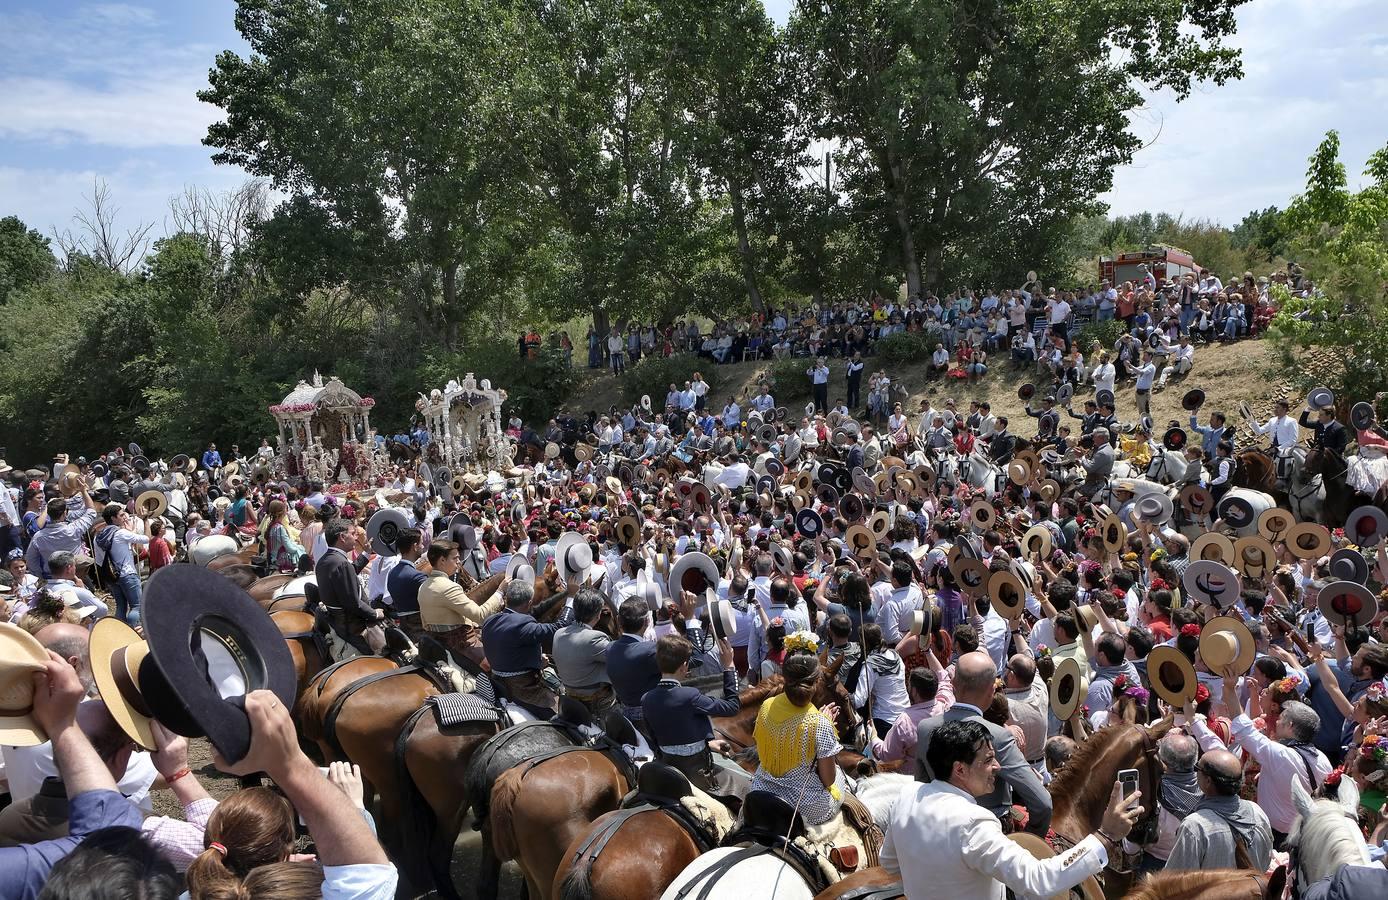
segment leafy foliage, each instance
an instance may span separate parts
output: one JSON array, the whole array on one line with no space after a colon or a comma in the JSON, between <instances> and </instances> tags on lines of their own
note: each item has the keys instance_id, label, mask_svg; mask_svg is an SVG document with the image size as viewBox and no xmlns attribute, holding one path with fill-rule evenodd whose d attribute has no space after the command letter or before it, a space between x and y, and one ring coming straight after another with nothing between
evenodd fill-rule
<instances>
[{"instance_id":1,"label":"leafy foliage","mask_svg":"<svg viewBox=\"0 0 1388 900\"><path fill-rule=\"evenodd\" d=\"M1102 321L1096 319L1082 326L1076 330L1072 338L1073 343L1085 353L1087 359L1092 347L1097 343L1101 348L1110 350L1117 342L1126 329L1124 324L1121 320L1113 319Z\"/></svg>"},{"instance_id":2,"label":"leafy foliage","mask_svg":"<svg viewBox=\"0 0 1388 900\"><path fill-rule=\"evenodd\" d=\"M1388 383L1388 145L1369 156L1365 170L1367 186L1356 192L1349 191L1344 167L1339 161L1339 135L1331 130L1310 159L1305 192L1292 201L1282 219L1295 252L1308 271L1316 272L1316 286L1304 297L1293 297L1283 290L1277 296L1281 306L1269 332L1281 352L1287 368L1303 386L1324 382L1345 398L1376 400ZM1293 364L1300 352L1312 348L1331 351L1300 365Z\"/></svg>"},{"instance_id":3,"label":"leafy foliage","mask_svg":"<svg viewBox=\"0 0 1388 900\"><path fill-rule=\"evenodd\" d=\"M878 342L876 346L876 354L887 366L896 367L920 364L928 360L936 345L940 340L940 335L932 330L923 330L918 332L897 332Z\"/></svg>"},{"instance_id":4,"label":"leafy foliage","mask_svg":"<svg viewBox=\"0 0 1388 900\"><path fill-rule=\"evenodd\" d=\"M683 353L665 357L654 355L644 357L634 365L628 366L621 380L623 396L628 403L637 403L643 395L650 395L654 410L663 409L665 398L672 383L682 390L685 382L691 380L694 373L698 371L710 386L710 394L716 390L719 379L718 367L710 361L689 353Z\"/></svg>"}]
</instances>

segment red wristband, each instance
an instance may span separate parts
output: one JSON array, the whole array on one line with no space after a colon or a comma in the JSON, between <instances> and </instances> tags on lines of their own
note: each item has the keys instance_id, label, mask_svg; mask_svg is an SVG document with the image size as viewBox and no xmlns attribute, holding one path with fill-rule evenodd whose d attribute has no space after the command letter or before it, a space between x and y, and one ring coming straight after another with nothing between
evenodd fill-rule
<instances>
[{"instance_id":1,"label":"red wristband","mask_svg":"<svg viewBox=\"0 0 1388 900\"><path fill-rule=\"evenodd\" d=\"M166 785L171 785L178 780L192 773L191 770L186 767L165 778Z\"/></svg>"}]
</instances>

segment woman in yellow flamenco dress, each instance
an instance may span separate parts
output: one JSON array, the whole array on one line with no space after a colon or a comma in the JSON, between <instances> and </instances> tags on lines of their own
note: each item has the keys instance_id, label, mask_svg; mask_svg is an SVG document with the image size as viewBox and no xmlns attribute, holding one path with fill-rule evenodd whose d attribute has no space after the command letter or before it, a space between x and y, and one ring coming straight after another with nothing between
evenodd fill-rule
<instances>
[{"instance_id":1,"label":"woman in yellow flamenco dress","mask_svg":"<svg viewBox=\"0 0 1388 900\"><path fill-rule=\"evenodd\" d=\"M834 758L841 749L833 722L836 709L832 703L821 710L813 705L812 698L820 672L819 660L813 651L788 654L782 667L786 690L762 703L754 728L754 737L759 757L759 766L753 778L751 789L773 793L798 810L807 825L821 825L837 816L848 786Z\"/></svg>"}]
</instances>

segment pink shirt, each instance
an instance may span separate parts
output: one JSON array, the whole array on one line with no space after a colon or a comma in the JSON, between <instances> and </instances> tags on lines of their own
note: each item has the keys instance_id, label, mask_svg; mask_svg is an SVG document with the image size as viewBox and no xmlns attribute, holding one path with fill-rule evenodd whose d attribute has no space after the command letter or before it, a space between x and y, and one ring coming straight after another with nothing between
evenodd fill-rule
<instances>
[{"instance_id":1,"label":"pink shirt","mask_svg":"<svg viewBox=\"0 0 1388 900\"><path fill-rule=\"evenodd\" d=\"M921 721L941 714L955 703L952 688L952 666L940 673L938 690L934 700L909 706L899 714L884 739L872 739L873 757L882 762L894 761L914 756L917 740L917 727Z\"/></svg>"}]
</instances>

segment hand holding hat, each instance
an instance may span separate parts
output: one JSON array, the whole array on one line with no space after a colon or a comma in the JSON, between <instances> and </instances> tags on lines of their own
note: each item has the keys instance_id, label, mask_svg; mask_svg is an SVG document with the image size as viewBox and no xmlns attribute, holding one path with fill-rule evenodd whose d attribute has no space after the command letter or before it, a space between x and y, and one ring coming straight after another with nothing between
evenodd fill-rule
<instances>
[{"instance_id":1,"label":"hand holding hat","mask_svg":"<svg viewBox=\"0 0 1388 900\"><path fill-rule=\"evenodd\" d=\"M244 706L251 730L250 749L244 757L234 764L227 762L214 746L214 763L219 770L238 777L258 772L264 772L277 782L283 782L284 776L299 764L308 762L299 746L297 734L290 713L271 690L258 690L245 695Z\"/></svg>"},{"instance_id":2,"label":"hand holding hat","mask_svg":"<svg viewBox=\"0 0 1388 900\"><path fill-rule=\"evenodd\" d=\"M32 717L49 739L55 738L65 730L75 726L77 706L85 696L85 690L75 669L65 660L51 650L46 650L48 659L42 672L32 673L33 684Z\"/></svg>"}]
</instances>

